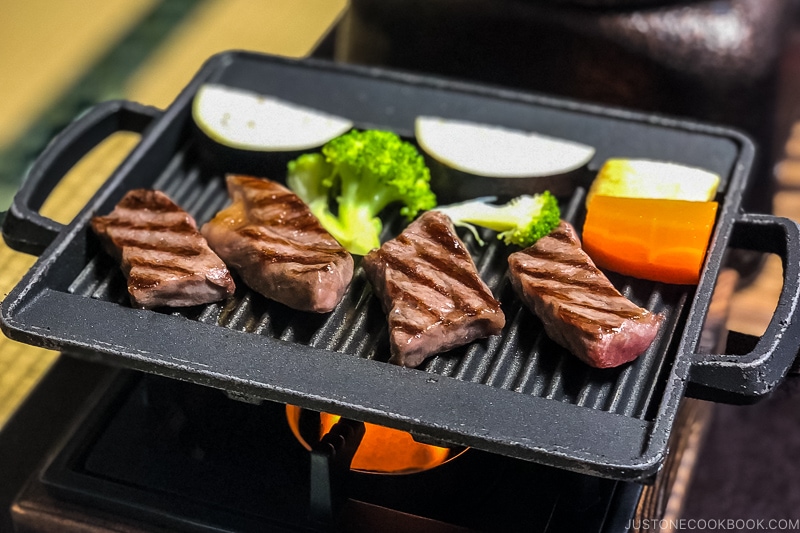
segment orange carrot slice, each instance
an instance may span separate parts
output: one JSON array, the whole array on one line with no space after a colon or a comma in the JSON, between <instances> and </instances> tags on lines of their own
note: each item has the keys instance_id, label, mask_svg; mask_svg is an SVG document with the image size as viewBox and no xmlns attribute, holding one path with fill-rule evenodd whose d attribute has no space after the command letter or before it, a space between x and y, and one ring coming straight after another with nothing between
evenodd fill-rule
<instances>
[{"instance_id":1,"label":"orange carrot slice","mask_svg":"<svg viewBox=\"0 0 800 533\"><path fill-rule=\"evenodd\" d=\"M615 197L598 195L591 200L583 230L583 248L599 267L639 278L674 284L697 284L715 220L718 206L717 202L701 202L677 200Z\"/></svg>"}]
</instances>

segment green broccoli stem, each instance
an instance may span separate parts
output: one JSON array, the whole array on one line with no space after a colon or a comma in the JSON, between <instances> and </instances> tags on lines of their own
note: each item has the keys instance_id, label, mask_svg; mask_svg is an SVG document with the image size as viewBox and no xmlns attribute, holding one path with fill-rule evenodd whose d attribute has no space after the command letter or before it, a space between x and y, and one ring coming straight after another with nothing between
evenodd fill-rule
<instances>
[{"instance_id":1,"label":"green broccoli stem","mask_svg":"<svg viewBox=\"0 0 800 533\"><path fill-rule=\"evenodd\" d=\"M357 175L353 176L346 168L336 170L341 172L341 193L338 199L338 216L343 235L340 241L347 250L356 255L364 255L373 249L380 247L380 235L383 227L380 219L376 216L394 199L388 188L379 186L367 186L373 183L380 184L380 180L366 180Z\"/></svg>"},{"instance_id":2,"label":"green broccoli stem","mask_svg":"<svg viewBox=\"0 0 800 533\"><path fill-rule=\"evenodd\" d=\"M345 233L342 237L346 242L342 245L354 255L366 255L369 251L380 247L380 234L382 230L382 221L374 215L373 210L367 206L344 206L340 205L339 217Z\"/></svg>"},{"instance_id":3,"label":"green broccoli stem","mask_svg":"<svg viewBox=\"0 0 800 533\"><path fill-rule=\"evenodd\" d=\"M319 221L322 226L333 236L338 239L337 235L344 235L345 233L338 217L331 212L326 201L324 199L320 199L307 203L311 211Z\"/></svg>"}]
</instances>

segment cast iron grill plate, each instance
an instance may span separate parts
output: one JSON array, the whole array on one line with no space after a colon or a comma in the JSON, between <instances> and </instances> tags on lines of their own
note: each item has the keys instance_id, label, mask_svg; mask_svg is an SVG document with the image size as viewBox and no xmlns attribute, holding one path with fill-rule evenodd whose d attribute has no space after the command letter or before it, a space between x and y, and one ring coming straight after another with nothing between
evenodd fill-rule
<instances>
[{"instance_id":1,"label":"cast iron grill plate","mask_svg":"<svg viewBox=\"0 0 800 533\"><path fill-rule=\"evenodd\" d=\"M673 332L678 328L684 304L693 288L685 286L677 287L617 276L617 286L628 298L665 318L660 334L645 354L629 365L616 369L594 369L582 363L547 337L540 321L517 300L506 275L507 257L511 250L488 234L483 235L486 246L480 247L469 232L462 232L482 277L500 300L509 320L502 334L434 357L419 367L424 372L640 419L652 419L651 401L655 391L663 387L663 375L671 363L669 347ZM188 309L163 311L192 320L385 363L389 355L387 320L361 269L357 267L352 285L341 303L332 313L321 315L299 312L267 299L238 282L236 295L227 301ZM163 191L191 214L200 226L229 203L222 174L205 173L201 165L191 159L192 149L186 148L178 153L152 187ZM92 258L67 290L71 293L123 305L129 305L126 283L117 264L103 252ZM563 206L564 218L574 223L577 215L583 215L584 188L580 188ZM384 240L401 231L404 221L396 216L387 221Z\"/></svg>"},{"instance_id":2,"label":"cast iron grill plate","mask_svg":"<svg viewBox=\"0 0 800 533\"><path fill-rule=\"evenodd\" d=\"M230 52L213 57L164 113L128 102L110 103L95 113L108 128L107 118L143 129L142 140L71 224L47 230L56 235L37 263L2 304L3 331L15 339L112 364L221 389L238 398L282 402L409 431L421 440L449 443L595 475L623 479L644 479L656 473L664 458L671 426L694 367L703 323L716 277L738 224L776 249L786 242L779 230L788 225L758 218L741 219L741 197L750 175L754 148L747 138L728 129L429 77L308 60L296 61L243 52ZM141 311L130 307L122 274L89 227L91 216L108 213L129 189L147 187L163 190L202 224L229 202L223 180L226 172L245 173L283 180L287 156L232 151L209 142L192 123L191 104L197 89L210 81L274 96L350 118L358 128L378 127L412 138L414 117L427 114L526 129L595 146L596 153L585 178L570 196L560 198L563 216L581 230L586 184L606 158L636 157L666 160L705 168L721 175L718 217L701 281L697 287L667 285L609 274L612 283L633 302L665 317L658 338L637 361L617 369L599 370L586 366L543 334L541 322L515 298L506 274L508 249L485 233L486 247L479 247L468 233L462 234L485 281L500 300L508 321L502 334L432 358L415 370L389 365L386 319L357 262L354 280L340 305L328 315L297 312L250 291L241 283L227 302L178 310ZM53 152L64 151L75 161L88 142L67 142L93 129L78 122L41 159L61 161ZM387 216L385 238L398 234L404 223L396 214ZM730 390L738 385L710 380L711 389ZM7 217L3 235L14 237ZM25 218L11 212L15 224ZM789 354L779 362L788 368Z\"/></svg>"}]
</instances>

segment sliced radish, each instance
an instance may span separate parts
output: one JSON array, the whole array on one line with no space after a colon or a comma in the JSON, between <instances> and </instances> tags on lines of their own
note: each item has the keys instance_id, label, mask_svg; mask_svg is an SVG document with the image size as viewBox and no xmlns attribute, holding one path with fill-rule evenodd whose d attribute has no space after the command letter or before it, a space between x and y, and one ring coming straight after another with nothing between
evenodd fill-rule
<instances>
[{"instance_id":1,"label":"sliced radish","mask_svg":"<svg viewBox=\"0 0 800 533\"><path fill-rule=\"evenodd\" d=\"M566 173L586 165L596 152L593 147L575 142L545 136L535 133L509 129L502 127L434 117L421 116L416 119L416 136L418 142L425 152L438 161L460 171L478 176L510 178L541 177Z\"/></svg>"},{"instance_id":2,"label":"sliced radish","mask_svg":"<svg viewBox=\"0 0 800 533\"><path fill-rule=\"evenodd\" d=\"M193 118L202 131L215 141L234 148L261 151L295 151L318 147L351 129L354 124L349 120L272 97L217 84L205 84L198 90L193 103Z\"/></svg>"}]
</instances>

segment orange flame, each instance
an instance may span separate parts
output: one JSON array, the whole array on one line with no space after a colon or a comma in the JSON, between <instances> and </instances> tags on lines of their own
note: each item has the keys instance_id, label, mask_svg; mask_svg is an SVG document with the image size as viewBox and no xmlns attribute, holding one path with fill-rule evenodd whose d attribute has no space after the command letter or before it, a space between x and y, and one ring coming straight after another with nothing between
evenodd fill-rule
<instances>
[{"instance_id":1,"label":"orange flame","mask_svg":"<svg viewBox=\"0 0 800 533\"><path fill-rule=\"evenodd\" d=\"M355 470L382 473L412 473L431 469L447 461L451 455L451 449L420 443L414 440L410 433L373 424L365 423L366 432L351 464L351 468ZM307 446L299 430L299 421L300 407L287 405L287 416L291 428L296 437ZM320 413L320 437L326 434L341 416Z\"/></svg>"}]
</instances>

